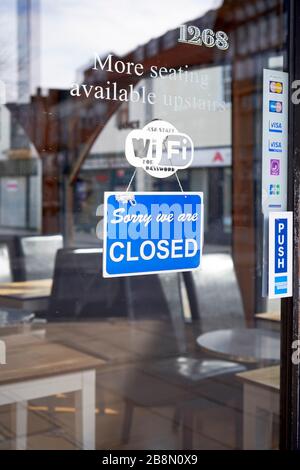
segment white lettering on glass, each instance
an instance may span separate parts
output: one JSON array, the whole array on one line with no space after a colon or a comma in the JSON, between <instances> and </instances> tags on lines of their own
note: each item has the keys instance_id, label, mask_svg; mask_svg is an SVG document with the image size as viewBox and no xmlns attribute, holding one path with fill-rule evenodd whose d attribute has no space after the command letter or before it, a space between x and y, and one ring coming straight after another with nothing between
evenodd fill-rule
<instances>
[{"instance_id":1,"label":"white lettering on glass","mask_svg":"<svg viewBox=\"0 0 300 470\"><path fill-rule=\"evenodd\" d=\"M205 46L209 48L216 47L221 50L227 50L229 47L229 40L228 36L225 32L221 31L214 32L213 30L209 29L204 29L201 33L201 31L197 26L191 25L180 25L180 33L179 37L178 42L183 43L201 46Z\"/></svg>"}]
</instances>

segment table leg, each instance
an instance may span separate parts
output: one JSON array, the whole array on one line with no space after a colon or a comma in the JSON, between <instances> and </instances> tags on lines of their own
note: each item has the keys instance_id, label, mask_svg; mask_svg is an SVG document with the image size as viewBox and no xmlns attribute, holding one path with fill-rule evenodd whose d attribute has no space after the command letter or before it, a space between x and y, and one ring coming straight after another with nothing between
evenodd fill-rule
<instances>
[{"instance_id":1,"label":"table leg","mask_svg":"<svg viewBox=\"0 0 300 470\"><path fill-rule=\"evenodd\" d=\"M182 449L185 450L192 450L193 448L193 431L194 417L195 411L191 408L186 408L188 409L183 410L183 415L182 436Z\"/></svg>"},{"instance_id":2,"label":"table leg","mask_svg":"<svg viewBox=\"0 0 300 470\"><path fill-rule=\"evenodd\" d=\"M251 391L247 385L244 385L243 388L243 450L251 450L255 449L256 439L256 405L255 400L251 393Z\"/></svg>"},{"instance_id":3,"label":"table leg","mask_svg":"<svg viewBox=\"0 0 300 470\"><path fill-rule=\"evenodd\" d=\"M269 391L263 390L258 387L251 386L246 384L244 388L243 419L243 446L244 450L268 449L272 449L272 436L273 414L279 414L279 396Z\"/></svg>"},{"instance_id":4,"label":"table leg","mask_svg":"<svg viewBox=\"0 0 300 470\"><path fill-rule=\"evenodd\" d=\"M268 410L262 409L257 408L256 413L257 413L256 432L256 449L261 450L270 450L272 447L272 439L273 419L273 415L272 410Z\"/></svg>"},{"instance_id":5,"label":"table leg","mask_svg":"<svg viewBox=\"0 0 300 470\"><path fill-rule=\"evenodd\" d=\"M82 372L82 389L76 392L75 393L75 402L76 412L75 419L76 439L82 443L83 449L88 450L95 450L95 370L89 371Z\"/></svg>"},{"instance_id":6,"label":"table leg","mask_svg":"<svg viewBox=\"0 0 300 470\"><path fill-rule=\"evenodd\" d=\"M77 390L79 391L75 391L75 435L76 443L80 446L84 445L83 444L82 425L82 390Z\"/></svg>"},{"instance_id":7,"label":"table leg","mask_svg":"<svg viewBox=\"0 0 300 470\"><path fill-rule=\"evenodd\" d=\"M15 403L15 414L14 421L13 432L15 432L15 442L14 442L16 450L25 450L27 445L27 414L28 416L27 407L27 401L23 401Z\"/></svg>"}]
</instances>

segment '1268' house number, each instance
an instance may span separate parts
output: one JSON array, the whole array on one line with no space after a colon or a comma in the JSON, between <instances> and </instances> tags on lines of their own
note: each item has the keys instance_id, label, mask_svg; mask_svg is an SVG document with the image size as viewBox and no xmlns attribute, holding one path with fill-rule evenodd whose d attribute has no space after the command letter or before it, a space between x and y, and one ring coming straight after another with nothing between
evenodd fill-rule
<instances>
[{"instance_id":1,"label":"'1268' house number","mask_svg":"<svg viewBox=\"0 0 300 470\"><path fill-rule=\"evenodd\" d=\"M221 50L227 50L229 47L228 37L226 33L222 31L215 32L210 29L204 29L201 33L201 31L197 26L189 25L180 25L180 36L178 42L195 45L201 46L203 45L207 47L211 48L215 46Z\"/></svg>"}]
</instances>

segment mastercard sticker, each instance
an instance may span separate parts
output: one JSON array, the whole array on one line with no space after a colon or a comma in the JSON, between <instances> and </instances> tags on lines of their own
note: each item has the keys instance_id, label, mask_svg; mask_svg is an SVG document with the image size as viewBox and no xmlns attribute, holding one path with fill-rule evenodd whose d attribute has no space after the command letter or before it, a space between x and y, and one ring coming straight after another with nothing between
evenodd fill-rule
<instances>
[{"instance_id":1,"label":"mastercard sticker","mask_svg":"<svg viewBox=\"0 0 300 470\"><path fill-rule=\"evenodd\" d=\"M281 82L274 81L270 81L269 85L269 89L271 93L282 94L283 92L283 83Z\"/></svg>"}]
</instances>

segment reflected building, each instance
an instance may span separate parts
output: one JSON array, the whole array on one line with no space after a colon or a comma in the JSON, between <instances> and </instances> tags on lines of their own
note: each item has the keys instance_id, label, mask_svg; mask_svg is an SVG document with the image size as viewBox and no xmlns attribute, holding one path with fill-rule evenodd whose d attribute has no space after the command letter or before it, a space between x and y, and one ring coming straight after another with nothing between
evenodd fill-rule
<instances>
[{"instance_id":1,"label":"reflected building","mask_svg":"<svg viewBox=\"0 0 300 470\"><path fill-rule=\"evenodd\" d=\"M17 30L18 52L18 102L21 103L28 102L31 94L33 94L39 84L40 72L40 0L17 0Z\"/></svg>"},{"instance_id":2,"label":"reflected building","mask_svg":"<svg viewBox=\"0 0 300 470\"><path fill-rule=\"evenodd\" d=\"M254 311L263 311L264 306L259 304L261 279L261 245L262 219L260 203L261 186L258 176L261 170L260 150L261 132L261 88L263 68L278 69L278 61L282 62L284 43L281 32L284 17L281 13L281 1L256 1L249 7L242 1L226 0L220 9L207 12L204 16L193 19L188 23L203 29L203 25L214 25L214 30L227 31L231 45L225 60L221 51L216 48L202 48L197 55L194 48L178 42L178 28L173 29L139 46L116 60L143 64L145 80L149 76L150 66L163 63L166 68L178 68L186 64L192 72L214 68L219 71L218 83L223 82L223 87L215 86L214 91L229 108L221 113L227 114L225 121L227 128L225 138L221 140L221 129L225 130L225 126L215 122L216 110L212 113L204 110L206 126L208 117L214 118L209 126L210 132L204 126L201 140L199 128L196 135L197 149L196 161L202 161L203 149L209 157L208 148L213 150L214 167L203 163L186 173L186 181L182 177L184 188L201 186L208 196L210 234L219 235L223 226L222 240L209 238L211 242L224 244L231 237L232 254L245 306L247 322L252 325ZM40 155L43 168L42 225L44 234L63 231L67 241L72 243L76 221L76 209L84 191L88 196L91 192L91 182L86 173L98 171L93 193L97 195L107 189L123 190L130 177L128 169L119 166L118 146L113 149L104 147L105 134L113 123L113 132L110 137L117 135L121 139L131 121L145 122L154 118L145 108L143 117L138 113L131 117L132 106L125 107L121 102L110 100L98 100L93 96L70 96L69 90L51 90L44 96L38 91L31 99L29 104L15 106L14 111ZM119 88L139 87L138 78L111 72L95 73L91 67L83 70L83 82L87 85L107 86L107 81L116 82ZM232 153L228 164L221 166L220 161L223 157L216 145ZM21 17L19 28L27 38L27 48L30 43L29 27ZM166 101L173 121L179 119L179 112L174 110L174 102ZM95 214L95 204L92 196L88 205L88 214ZM18 4L32 7L34 3L22 0ZM89 231L97 224L95 220L86 224ZM178 186L167 186L158 190L177 190ZM197 120L200 129L201 110L197 109ZM203 141L211 136L214 137L213 143ZM156 80L162 92L164 82ZM97 148L97 138L102 142L101 149ZM107 177L108 173L115 179L111 182ZM178 184L175 180L166 183ZM109 169L102 168L109 163Z\"/></svg>"},{"instance_id":3,"label":"reflected building","mask_svg":"<svg viewBox=\"0 0 300 470\"><path fill-rule=\"evenodd\" d=\"M8 448L16 433L17 448L26 448L26 435L31 449L38 446L98 448L199 449L277 448L279 438L293 439L299 420L299 370L292 367L290 340L299 334L298 298L285 304L280 319L278 302L266 300L261 292L264 273L263 215L261 210L263 69L288 69L293 76L298 57L284 64L288 47L284 0L224 0L217 9L203 13L178 2L179 22L158 30L158 20L144 44L134 28L144 26L136 20L143 16L152 29L151 18L158 19L155 1L122 14L122 1L98 14L95 31L103 33L95 47L114 52L114 64L141 65L145 73L138 76L110 66L103 70L84 68L78 82L85 93L73 93L68 89L39 89L39 1L13 0L17 31L18 100L6 104L11 114L7 129L3 120L3 159L0 163L0 254L2 303L17 300L22 314L28 309L39 321L12 329L9 324L8 353L14 360L1 383L0 405L13 405L18 398L16 425L7 426L7 408L0 423L6 434L0 438L0 448ZM123 193L128 190L168 194L186 192L203 192L204 218L200 224L205 239L202 268L193 272L163 272L175 266L171 258L188 257L189 253L177 253L177 230L166 234L127 229L126 235L117 228L121 250L129 248L118 260L134 262L131 274L137 274L131 241L148 238L149 247L164 237L165 247L173 246L162 271L145 276L108 278L101 276L103 264L103 237L110 236L102 203L105 190ZM156 179L131 167L125 157L127 136L132 129L141 129L154 119L169 122L171 129L187 135L194 143L194 161L176 177ZM74 42L74 34L89 51L91 35L79 35L79 24L91 28L91 19L97 16L96 8L77 13L74 2L60 2L64 10L52 10L58 40L58 19L64 35L56 50L79 51ZM215 32L228 32L230 47L226 53L217 47L199 47L196 32L206 31L200 42ZM290 136L292 167L297 172L297 136L298 112L290 105L293 129ZM114 89L134 92L135 100L111 98ZM135 41L124 55L116 55L129 35L129 28ZM192 31L190 41L177 40L185 25ZM61 74L66 70L55 53L53 72ZM144 149L158 150L149 136L144 137ZM67 394L75 392L63 375L70 376L76 387L76 397ZM184 214L194 217L195 209L184 205ZM105 96L92 93L96 86L109 92ZM300 19L300 5L288 12ZM297 197L298 175L290 196ZM72 427L78 431L80 421L85 425L74 437ZM151 102L143 99L151 92L155 98ZM104 257L112 251L104 242ZM78 382L84 389L80 403ZM150 76L153 67L163 74ZM11 283L8 290L7 273L11 270ZM71 14L77 26L69 28ZM145 263L153 258L143 251ZM136 157L145 157L136 146ZM142 209L138 207L129 212L139 214ZM36 430L36 417L43 424ZM300 214L294 199L295 216ZM293 174L289 174L289 183L292 188ZM187 68L183 79L180 68ZM115 27L121 17L122 28ZM190 235L183 229L182 238ZM5 318L13 321L9 311ZM175 221L176 208L171 206ZM116 200L129 201L128 196Z\"/></svg>"},{"instance_id":4,"label":"reflected building","mask_svg":"<svg viewBox=\"0 0 300 470\"><path fill-rule=\"evenodd\" d=\"M34 145L29 138L21 117L27 110L32 97L36 92L40 77L40 0L18 0L15 4L17 43L17 54L16 58L17 72L16 90L18 98L17 103L9 101L6 106L0 106L0 229L8 231L15 229L33 232L39 231L41 226L41 163L37 156Z\"/></svg>"}]
</instances>

